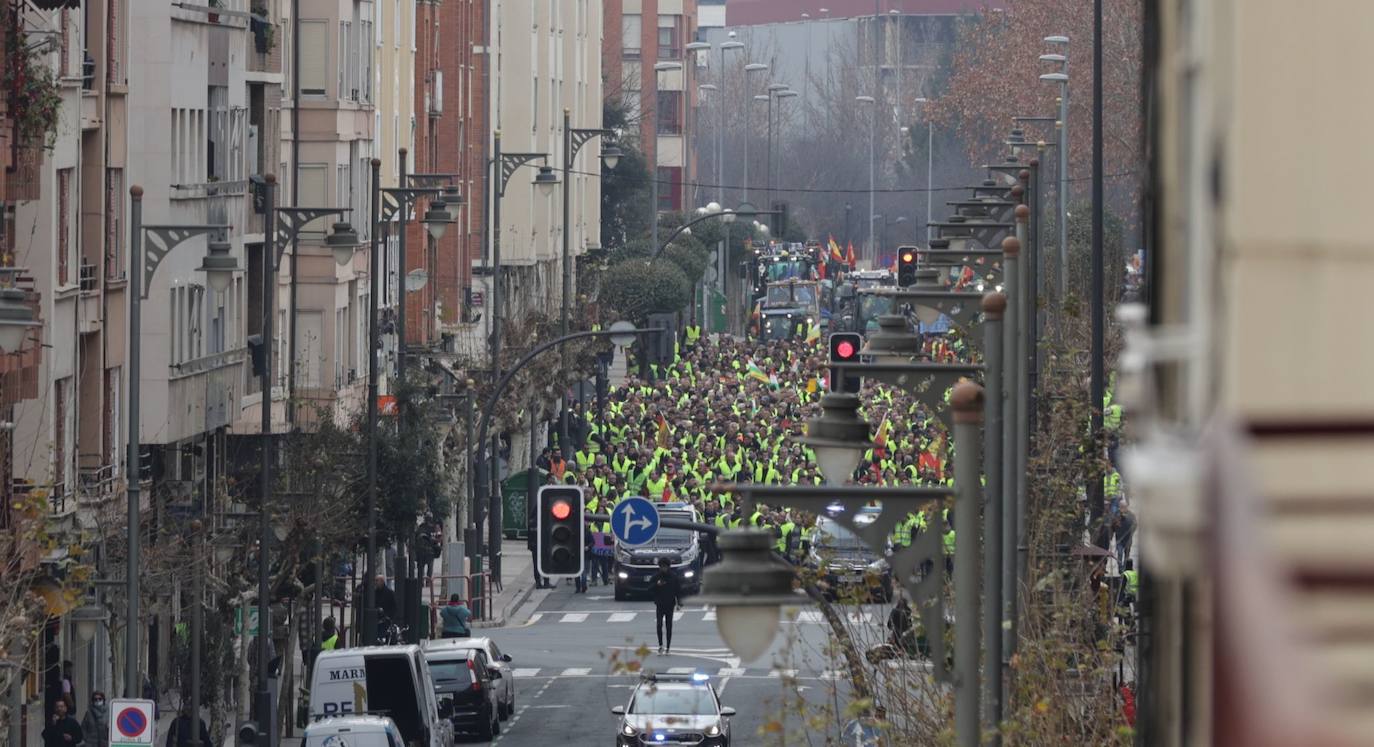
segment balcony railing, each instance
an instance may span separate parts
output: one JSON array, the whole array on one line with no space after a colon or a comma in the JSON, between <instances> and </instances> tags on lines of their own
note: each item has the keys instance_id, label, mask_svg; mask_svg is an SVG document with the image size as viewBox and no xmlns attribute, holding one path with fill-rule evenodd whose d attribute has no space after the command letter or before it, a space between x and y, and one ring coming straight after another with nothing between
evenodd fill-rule
<instances>
[{"instance_id":1,"label":"balcony railing","mask_svg":"<svg viewBox=\"0 0 1374 747\"><path fill-rule=\"evenodd\" d=\"M41 184L41 170L44 151L40 144L21 144L16 140L12 140L12 164L3 175L6 181L5 195L9 201L30 201L39 199Z\"/></svg>"}]
</instances>

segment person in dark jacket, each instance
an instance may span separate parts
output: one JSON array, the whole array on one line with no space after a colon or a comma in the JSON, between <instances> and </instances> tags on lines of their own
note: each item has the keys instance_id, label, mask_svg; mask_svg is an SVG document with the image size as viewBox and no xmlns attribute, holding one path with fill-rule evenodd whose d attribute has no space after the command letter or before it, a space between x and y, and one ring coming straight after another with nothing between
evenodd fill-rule
<instances>
[{"instance_id":1,"label":"person in dark jacket","mask_svg":"<svg viewBox=\"0 0 1374 747\"><path fill-rule=\"evenodd\" d=\"M91 698L91 703L81 724L87 747L106 747L109 743L109 714L104 691L93 691Z\"/></svg>"},{"instance_id":2,"label":"person in dark jacket","mask_svg":"<svg viewBox=\"0 0 1374 747\"><path fill-rule=\"evenodd\" d=\"M384 618L394 620L397 614L396 603L396 597L394 591L388 587L384 576L378 575L375 579L375 589L374 596L379 621Z\"/></svg>"},{"instance_id":3,"label":"person in dark jacket","mask_svg":"<svg viewBox=\"0 0 1374 747\"><path fill-rule=\"evenodd\" d=\"M43 730L42 735L44 747L75 747L83 742L83 732L79 723L69 714L66 700L57 700L54 705L54 710L49 723Z\"/></svg>"},{"instance_id":4,"label":"person in dark jacket","mask_svg":"<svg viewBox=\"0 0 1374 747\"><path fill-rule=\"evenodd\" d=\"M659 645L658 654L665 654L670 652L671 647L673 616L674 611L681 606L681 593L679 580L672 570L670 561L666 558L660 558L658 571L653 578L652 584L655 609L656 631Z\"/></svg>"},{"instance_id":5,"label":"person in dark jacket","mask_svg":"<svg viewBox=\"0 0 1374 747\"><path fill-rule=\"evenodd\" d=\"M209 732L204 719L197 717L193 720L198 722L199 739L194 738L196 730L192 725L193 719L190 710L190 706L186 705L168 729L168 735L165 743L166 747L213 747Z\"/></svg>"}]
</instances>

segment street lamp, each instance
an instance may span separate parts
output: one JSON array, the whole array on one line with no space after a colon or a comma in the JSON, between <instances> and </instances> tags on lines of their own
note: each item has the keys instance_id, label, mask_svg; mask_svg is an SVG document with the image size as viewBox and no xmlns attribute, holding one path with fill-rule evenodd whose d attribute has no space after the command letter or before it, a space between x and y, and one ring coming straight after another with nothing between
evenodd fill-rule
<instances>
[{"instance_id":1,"label":"street lamp","mask_svg":"<svg viewBox=\"0 0 1374 747\"><path fill-rule=\"evenodd\" d=\"M822 414L818 417L808 421L805 435L794 440L811 448L815 455L816 461L827 484L836 485L843 484L851 479L865 451L873 447L869 437L869 424L857 414L860 404L859 397L854 393L831 392L824 395L820 403Z\"/></svg>"},{"instance_id":2,"label":"street lamp","mask_svg":"<svg viewBox=\"0 0 1374 747\"><path fill-rule=\"evenodd\" d=\"M326 239L326 245L330 248L336 263L339 267L347 266L352 259L355 252L361 244L359 236L348 222L335 222L331 233Z\"/></svg>"},{"instance_id":3,"label":"street lamp","mask_svg":"<svg viewBox=\"0 0 1374 747\"><path fill-rule=\"evenodd\" d=\"M1038 57L1042 61L1060 64L1060 71L1041 75L1040 80L1058 84L1060 91L1059 101L1058 144L1059 153L1057 203L1059 238L1059 263L1057 283L1060 298L1064 298L1067 288L1067 275L1068 253L1067 242L1068 164L1069 68L1068 49L1069 39L1066 35L1045 36L1044 42L1063 49L1062 53L1045 54Z\"/></svg>"},{"instance_id":4,"label":"street lamp","mask_svg":"<svg viewBox=\"0 0 1374 747\"><path fill-rule=\"evenodd\" d=\"M748 203L750 182L749 173L750 162L749 151L752 130L752 120L748 106L745 106L745 129L743 184L743 201ZM765 72L769 70L769 65L762 63L751 63L745 65L746 79L745 85L746 93L752 89L748 79L750 73ZM753 100L758 100L759 96L752 96Z\"/></svg>"},{"instance_id":5,"label":"street lamp","mask_svg":"<svg viewBox=\"0 0 1374 747\"><path fill-rule=\"evenodd\" d=\"M873 108L870 114L869 163L869 206L868 237L867 242L872 252L874 238L874 227L873 216L875 211L876 170L875 149L875 125L877 117L876 106L876 100L873 96L861 95L855 98L857 103L868 105Z\"/></svg>"},{"instance_id":6,"label":"street lamp","mask_svg":"<svg viewBox=\"0 0 1374 747\"><path fill-rule=\"evenodd\" d=\"M773 554L774 539L770 531L747 529L722 533L717 541L723 559L704 574L700 602L716 607L718 633L727 645L744 662L756 660L766 653L778 631L780 607L807 604L807 598L802 592L793 590L794 568Z\"/></svg>"},{"instance_id":7,"label":"street lamp","mask_svg":"<svg viewBox=\"0 0 1374 747\"><path fill-rule=\"evenodd\" d=\"M492 241L491 264L487 270L492 276L491 284L492 310L490 341L490 355L493 380L499 380L501 375L500 354L500 340L502 305L501 290L501 203L510 180L518 168L535 161L543 162L533 182L539 185L541 195L547 195L558 180L547 165L547 153L504 153L501 148L502 140L501 132L497 129L493 134L493 155L489 165L492 169L491 186L493 206L485 228ZM488 513L492 574L499 574L500 525L498 512L494 510ZM476 576L481 572L481 558L474 548L472 573ZM480 537L480 525L476 534ZM474 453L481 453L474 448Z\"/></svg>"},{"instance_id":8,"label":"street lamp","mask_svg":"<svg viewBox=\"0 0 1374 747\"><path fill-rule=\"evenodd\" d=\"M158 266L177 246L195 237L217 233L229 227L221 225L173 226L165 225L142 225L143 187L133 184L130 188L130 245L133 264L129 282L129 430L126 472L127 522L126 530L127 552L125 579L126 586L125 697L133 697L142 691L139 670L140 571L141 529L140 499L141 489L141 303L148 295L148 288ZM213 267L215 272L237 270L218 261ZM144 239L146 235L152 250L145 253ZM0 299L15 300L12 294L5 294Z\"/></svg>"},{"instance_id":9,"label":"street lamp","mask_svg":"<svg viewBox=\"0 0 1374 747\"><path fill-rule=\"evenodd\" d=\"M725 182L723 150L724 146L724 134L726 127L727 91L726 87L725 52L733 50L742 50L746 46L741 42L731 40L719 44L720 62L718 77L721 94L718 107L719 126L716 135L716 159L717 163L716 174L718 183L717 188L717 201L724 203L725 199L723 191Z\"/></svg>"},{"instance_id":10,"label":"street lamp","mask_svg":"<svg viewBox=\"0 0 1374 747\"><path fill-rule=\"evenodd\" d=\"M571 109L563 108L563 179L564 187L562 197L562 266L561 335L567 335L570 330L570 309L572 297L571 221L571 197L572 171L576 157L583 146L593 138L615 136L612 130L600 128L573 128L571 124ZM569 449L569 415L566 402L560 402L560 443L565 449ZM621 152L616 146L603 144L600 158L607 170L612 170L618 162ZM542 187L547 181L542 167L534 179Z\"/></svg>"}]
</instances>

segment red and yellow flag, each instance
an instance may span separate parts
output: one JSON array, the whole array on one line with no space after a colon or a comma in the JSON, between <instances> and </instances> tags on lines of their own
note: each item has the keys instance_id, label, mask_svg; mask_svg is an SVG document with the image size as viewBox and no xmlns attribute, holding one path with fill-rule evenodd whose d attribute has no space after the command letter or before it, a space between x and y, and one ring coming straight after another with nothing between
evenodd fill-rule
<instances>
[{"instance_id":1,"label":"red and yellow flag","mask_svg":"<svg viewBox=\"0 0 1374 747\"><path fill-rule=\"evenodd\" d=\"M848 245L846 260L845 260L851 270L855 269L857 264L857 257L852 243L851 241Z\"/></svg>"},{"instance_id":2,"label":"red and yellow flag","mask_svg":"<svg viewBox=\"0 0 1374 747\"><path fill-rule=\"evenodd\" d=\"M658 427L656 436L657 444L660 448L668 448L670 443L670 439L668 423L662 413L657 414Z\"/></svg>"},{"instance_id":3,"label":"red and yellow flag","mask_svg":"<svg viewBox=\"0 0 1374 747\"><path fill-rule=\"evenodd\" d=\"M880 425L876 434L873 439L873 442L876 447L886 447L887 443L889 427L889 421L886 415Z\"/></svg>"}]
</instances>

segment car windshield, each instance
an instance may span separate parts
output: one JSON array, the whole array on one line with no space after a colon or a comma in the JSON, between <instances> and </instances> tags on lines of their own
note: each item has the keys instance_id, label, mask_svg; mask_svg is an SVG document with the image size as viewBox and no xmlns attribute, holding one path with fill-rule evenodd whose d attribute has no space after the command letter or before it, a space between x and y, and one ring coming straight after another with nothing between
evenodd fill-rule
<instances>
[{"instance_id":1,"label":"car windshield","mask_svg":"<svg viewBox=\"0 0 1374 747\"><path fill-rule=\"evenodd\" d=\"M630 706L629 713L638 714L672 716L713 715L717 713L713 697L706 687L644 687L637 692Z\"/></svg>"},{"instance_id":2,"label":"car windshield","mask_svg":"<svg viewBox=\"0 0 1374 747\"><path fill-rule=\"evenodd\" d=\"M870 295L865 295L861 297L860 308L861 317L865 319L872 319L880 315L889 313L892 305L891 299L883 297Z\"/></svg>"},{"instance_id":3,"label":"car windshield","mask_svg":"<svg viewBox=\"0 0 1374 747\"><path fill-rule=\"evenodd\" d=\"M792 328L792 320L784 316L770 316L765 319L763 338L771 340L779 340L788 339Z\"/></svg>"},{"instance_id":4,"label":"car windshield","mask_svg":"<svg viewBox=\"0 0 1374 747\"><path fill-rule=\"evenodd\" d=\"M691 539L690 530L662 527L661 525L655 537L649 544L653 546L682 547L689 546ZM672 518L690 520L689 516L682 516L665 513L661 516Z\"/></svg>"},{"instance_id":5,"label":"car windshield","mask_svg":"<svg viewBox=\"0 0 1374 747\"><path fill-rule=\"evenodd\" d=\"M468 668L466 660L454 660L452 661L429 661L429 667L433 681L438 684L450 683L454 682L471 683L472 671Z\"/></svg>"},{"instance_id":6,"label":"car windshield","mask_svg":"<svg viewBox=\"0 0 1374 747\"><path fill-rule=\"evenodd\" d=\"M816 297L816 289L811 286L796 286L793 288L795 301L800 305L804 306L808 306L815 303Z\"/></svg>"}]
</instances>

